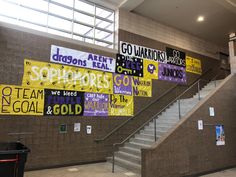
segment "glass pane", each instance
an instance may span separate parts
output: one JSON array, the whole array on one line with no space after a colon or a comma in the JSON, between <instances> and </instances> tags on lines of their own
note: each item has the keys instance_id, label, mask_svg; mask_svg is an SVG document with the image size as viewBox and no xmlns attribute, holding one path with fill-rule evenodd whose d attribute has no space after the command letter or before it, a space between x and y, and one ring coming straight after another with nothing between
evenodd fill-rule
<instances>
[{"instance_id":1,"label":"glass pane","mask_svg":"<svg viewBox=\"0 0 236 177\"><path fill-rule=\"evenodd\" d=\"M42 13L35 11L25 8L21 8L21 11L18 12L20 12L18 18L21 19L31 22L38 23L38 24L47 25L47 14Z\"/></svg>"},{"instance_id":2,"label":"glass pane","mask_svg":"<svg viewBox=\"0 0 236 177\"><path fill-rule=\"evenodd\" d=\"M64 20L53 16L49 16L48 19L48 26L60 29L66 30L70 32L72 27L71 28L72 24L71 21Z\"/></svg>"},{"instance_id":3,"label":"glass pane","mask_svg":"<svg viewBox=\"0 0 236 177\"><path fill-rule=\"evenodd\" d=\"M0 8L1 6L0 14L5 15L11 17L17 18L19 14L19 6L14 4L12 4L2 1L0 1Z\"/></svg>"},{"instance_id":4,"label":"glass pane","mask_svg":"<svg viewBox=\"0 0 236 177\"><path fill-rule=\"evenodd\" d=\"M95 44L105 47L111 46L108 44L103 42L97 41L95 41Z\"/></svg>"},{"instance_id":5,"label":"glass pane","mask_svg":"<svg viewBox=\"0 0 236 177\"><path fill-rule=\"evenodd\" d=\"M49 33L61 36L71 38L71 34L59 31L52 29L48 29L48 33Z\"/></svg>"},{"instance_id":6,"label":"glass pane","mask_svg":"<svg viewBox=\"0 0 236 177\"><path fill-rule=\"evenodd\" d=\"M85 38L84 41L90 43L94 44L93 43L95 42L91 39Z\"/></svg>"},{"instance_id":7,"label":"glass pane","mask_svg":"<svg viewBox=\"0 0 236 177\"><path fill-rule=\"evenodd\" d=\"M115 24L111 23L98 19L96 19L96 27L98 27L112 31L114 30L114 25Z\"/></svg>"},{"instance_id":8,"label":"glass pane","mask_svg":"<svg viewBox=\"0 0 236 177\"><path fill-rule=\"evenodd\" d=\"M83 2L79 0L75 0L75 8L82 11L92 14L95 14L95 6L88 3Z\"/></svg>"},{"instance_id":9,"label":"glass pane","mask_svg":"<svg viewBox=\"0 0 236 177\"><path fill-rule=\"evenodd\" d=\"M87 36L92 37L93 37L93 33L94 35L93 30L94 32L93 28L86 26L80 24L74 23L74 28L73 32L76 33Z\"/></svg>"},{"instance_id":10,"label":"glass pane","mask_svg":"<svg viewBox=\"0 0 236 177\"><path fill-rule=\"evenodd\" d=\"M109 41L112 35L112 34L101 30L97 30L96 28L95 33L95 38L98 39L105 40ZM111 41L112 43L112 40Z\"/></svg>"},{"instance_id":11,"label":"glass pane","mask_svg":"<svg viewBox=\"0 0 236 177\"><path fill-rule=\"evenodd\" d=\"M81 13L75 12L75 16L74 17L76 21L77 19L77 21L92 25L94 26L94 17L88 16Z\"/></svg>"},{"instance_id":12,"label":"glass pane","mask_svg":"<svg viewBox=\"0 0 236 177\"><path fill-rule=\"evenodd\" d=\"M50 4L49 7L49 12L60 16L72 19L73 15L73 11L69 9L63 7L57 6L59 5Z\"/></svg>"},{"instance_id":13,"label":"glass pane","mask_svg":"<svg viewBox=\"0 0 236 177\"><path fill-rule=\"evenodd\" d=\"M73 35L73 39L74 39L82 41L84 39L82 37L75 35Z\"/></svg>"},{"instance_id":14,"label":"glass pane","mask_svg":"<svg viewBox=\"0 0 236 177\"><path fill-rule=\"evenodd\" d=\"M98 16L104 18L108 18L106 19L111 18L112 15L114 15L113 12L108 11L104 9L97 7L96 8L96 16Z\"/></svg>"},{"instance_id":15,"label":"glass pane","mask_svg":"<svg viewBox=\"0 0 236 177\"><path fill-rule=\"evenodd\" d=\"M57 2L64 5L71 7L73 7L73 0L54 0L52 1Z\"/></svg>"},{"instance_id":16,"label":"glass pane","mask_svg":"<svg viewBox=\"0 0 236 177\"><path fill-rule=\"evenodd\" d=\"M19 26L20 25L24 27L36 30L40 31L47 32L47 28L45 27L40 26L28 23L24 22L19 22Z\"/></svg>"},{"instance_id":17,"label":"glass pane","mask_svg":"<svg viewBox=\"0 0 236 177\"><path fill-rule=\"evenodd\" d=\"M25 6L37 9L42 10L47 12L48 10L48 2L41 0L34 1L30 0L18 0L19 3Z\"/></svg>"},{"instance_id":18,"label":"glass pane","mask_svg":"<svg viewBox=\"0 0 236 177\"><path fill-rule=\"evenodd\" d=\"M18 23L17 19L14 19L6 17L0 15L0 21L13 24L17 24Z\"/></svg>"}]
</instances>

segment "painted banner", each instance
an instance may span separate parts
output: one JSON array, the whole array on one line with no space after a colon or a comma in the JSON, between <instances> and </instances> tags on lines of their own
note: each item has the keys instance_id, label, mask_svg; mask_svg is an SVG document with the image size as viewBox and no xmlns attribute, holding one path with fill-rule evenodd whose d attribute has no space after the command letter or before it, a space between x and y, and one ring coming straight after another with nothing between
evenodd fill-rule
<instances>
[{"instance_id":1,"label":"painted banner","mask_svg":"<svg viewBox=\"0 0 236 177\"><path fill-rule=\"evenodd\" d=\"M112 94L111 96L110 94L109 107L109 116L133 116L134 106L133 100L133 96L121 95Z\"/></svg>"},{"instance_id":2,"label":"painted banner","mask_svg":"<svg viewBox=\"0 0 236 177\"><path fill-rule=\"evenodd\" d=\"M29 88L19 86L7 85L0 85L0 99L1 97L0 106L0 114L11 115L43 115L44 101L44 91L43 89Z\"/></svg>"},{"instance_id":3,"label":"painted banner","mask_svg":"<svg viewBox=\"0 0 236 177\"><path fill-rule=\"evenodd\" d=\"M107 57L100 55L84 52L59 46L51 45L51 52L50 61L56 63L62 64L75 66L87 68L92 69L100 70L110 72L115 72L115 59L110 57Z\"/></svg>"},{"instance_id":4,"label":"painted banner","mask_svg":"<svg viewBox=\"0 0 236 177\"><path fill-rule=\"evenodd\" d=\"M109 95L105 94L93 93L85 93L84 108L84 116L108 116L108 111Z\"/></svg>"},{"instance_id":5,"label":"painted banner","mask_svg":"<svg viewBox=\"0 0 236 177\"><path fill-rule=\"evenodd\" d=\"M132 80L131 76L129 76L121 74L113 74L113 90L114 94L131 95L132 95Z\"/></svg>"},{"instance_id":6,"label":"painted banner","mask_svg":"<svg viewBox=\"0 0 236 177\"><path fill-rule=\"evenodd\" d=\"M75 91L59 90L45 89L44 92L45 92L44 105L44 115L55 116L79 116L83 115L83 113L84 107L83 109L84 103L84 93L82 92Z\"/></svg>"},{"instance_id":7,"label":"painted banner","mask_svg":"<svg viewBox=\"0 0 236 177\"><path fill-rule=\"evenodd\" d=\"M164 80L172 82L181 83L186 83L186 72L184 67L181 67L173 65L159 63L159 72L158 74L159 80Z\"/></svg>"},{"instance_id":8,"label":"painted banner","mask_svg":"<svg viewBox=\"0 0 236 177\"><path fill-rule=\"evenodd\" d=\"M105 72L74 67L48 63L44 62L41 62L30 60L25 59L24 66L24 75L22 83L23 86L42 88L54 89L71 90L89 92L101 93L112 94L113 92L113 81L112 73Z\"/></svg>"},{"instance_id":9,"label":"painted banner","mask_svg":"<svg viewBox=\"0 0 236 177\"><path fill-rule=\"evenodd\" d=\"M202 74L201 61L201 60L188 56L186 56L186 72L188 72L201 75Z\"/></svg>"},{"instance_id":10,"label":"painted banner","mask_svg":"<svg viewBox=\"0 0 236 177\"><path fill-rule=\"evenodd\" d=\"M154 49L141 46L133 44L126 42L120 41L120 54L133 57L144 58L150 60L156 61L162 63L166 63L166 53L167 52Z\"/></svg>"},{"instance_id":11,"label":"painted banner","mask_svg":"<svg viewBox=\"0 0 236 177\"><path fill-rule=\"evenodd\" d=\"M143 59L138 58L134 57L125 56L120 54L117 54L116 63L116 73L120 74L124 74L127 75L143 77Z\"/></svg>"},{"instance_id":12,"label":"painted banner","mask_svg":"<svg viewBox=\"0 0 236 177\"><path fill-rule=\"evenodd\" d=\"M216 127L215 125L216 137L216 145L219 146L225 145L225 139L224 126L222 125L217 125Z\"/></svg>"},{"instance_id":13,"label":"painted banner","mask_svg":"<svg viewBox=\"0 0 236 177\"><path fill-rule=\"evenodd\" d=\"M152 97L152 79L149 79L137 77L134 77L132 78L133 82L133 96L148 97Z\"/></svg>"},{"instance_id":14,"label":"painted banner","mask_svg":"<svg viewBox=\"0 0 236 177\"><path fill-rule=\"evenodd\" d=\"M170 64L178 66L185 67L186 65L186 54L184 52L174 49L167 47L166 48L167 60L167 64Z\"/></svg>"},{"instance_id":15,"label":"painted banner","mask_svg":"<svg viewBox=\"0 0 236 177\"><path fill-rule=\"evenodd\" d=\"M144 76L142 77L149 79L158 79L158 62L149 60L145 60L145 58L143 62L144 67L143 72L144 72Z\"/></svg>"}]
</instances>

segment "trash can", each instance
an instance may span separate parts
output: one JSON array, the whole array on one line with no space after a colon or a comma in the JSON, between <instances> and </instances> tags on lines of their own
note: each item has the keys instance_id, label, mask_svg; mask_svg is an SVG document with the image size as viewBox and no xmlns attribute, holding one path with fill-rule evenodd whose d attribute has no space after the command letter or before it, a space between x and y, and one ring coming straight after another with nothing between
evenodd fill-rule
<instances>
[{"instance_id":1,"label":"trash can","mask_svg":"<svg viewBox=\"0 0 236 177\"><path fill-rule=\"evenodd\" d=\"M23 177L24 175L24 171L25 163L27 159L28 152L30 152L30 151L27 147L22 144L18 142L13 142L9 143L0 143L0 177Z\"/></svg>"}]
</instances>

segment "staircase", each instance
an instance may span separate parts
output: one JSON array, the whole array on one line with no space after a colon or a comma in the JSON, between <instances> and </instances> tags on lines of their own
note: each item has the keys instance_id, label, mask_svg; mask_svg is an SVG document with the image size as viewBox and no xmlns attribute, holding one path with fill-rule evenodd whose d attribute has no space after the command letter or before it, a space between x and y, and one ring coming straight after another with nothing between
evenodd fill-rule
<instances>
[{"instance_id":1,"label":"staircase","mask_svg":"<svg viewBox=\"0 0 236 177\"><path fill-rule=\"evenodd\" d=\"M119 151L115 153L115 164L122 167L127 169L136 173L141 173L141 149L150 147L155 141L154 134L154 120L147 125L138 133L123 145L123 147L119 147ZM156 118L156 133L157 139L167 132L171 128L176 125L179 120L179 111L178 102L176 101ZM185 99L181 99L180 102L181 117L187 114L199 101L199 94L197 93L191 98ZM222 80L219 80L208 83L205 87L200 90L200 97L201 99L208 95Z\"/></svg>"}]
</instances>

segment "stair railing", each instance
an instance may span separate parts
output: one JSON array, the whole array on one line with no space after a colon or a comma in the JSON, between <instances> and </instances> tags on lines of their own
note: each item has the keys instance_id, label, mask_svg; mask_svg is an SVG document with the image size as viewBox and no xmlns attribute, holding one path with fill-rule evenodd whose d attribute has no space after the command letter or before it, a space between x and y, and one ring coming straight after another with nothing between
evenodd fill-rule
<instances>
[{"instance_id":1,"label":"stair railing","mask_svg":"<svg viewBox=\"0 0 236 177\"><path fill-rule=\"evenodd\" d=\"M202 79L200 78L196 81L191 84L184 92L179 95L173 100L169 103L156 114L153 116L148 120L144 123L137 129L127 137L121 142L119 143L115 143L113 144L112 153L112 173L114 173L115 161L115 154L116 146L120 146L130 139L132 137L151 121L154 120L154 136L155 142L157 141L156 126L156 120L160 114L176 101L178 102L178 107L179 119L181 119L181 111L180 98L184 95L195 86L197 85L198 98L199 102L201 98L200 91L200 82L203 82L208 83L212 81L214 81L215 82L215 86L216 88L216 78L220 75L218 74L211 79L209 80ZM209 69L209 70L205 72L202 76L208 73L208 72L213 69ZM166 91L168 92L173 89L173 88ZM175 87L177 87L176 85Z\"/></svg>"}]
</instances>

